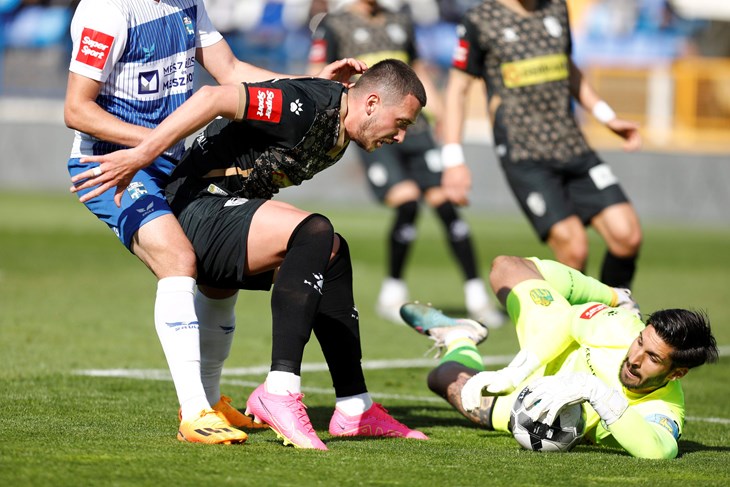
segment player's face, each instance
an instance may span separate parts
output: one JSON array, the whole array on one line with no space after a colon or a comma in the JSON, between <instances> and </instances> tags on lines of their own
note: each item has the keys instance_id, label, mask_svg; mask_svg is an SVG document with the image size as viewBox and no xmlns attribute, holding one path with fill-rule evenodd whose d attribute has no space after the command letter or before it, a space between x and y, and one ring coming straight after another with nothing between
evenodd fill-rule
<instances>
[{"instance_id":1,"label":"player's face","mask_svg":"<svg viewBox=\"0 0 730 487\"><path fill-rule=\"evenodd\" d=\"M379 102L370 115L360 124L355 135L352 139L361 147L370 153L385 144L401 143L405 138L407 128L415 122L421 110L420 102L412 95L408 95L400 103L389 105Z\"/></svg>"},{"instance_id":2,"label":"player's face","mask_svg":"<svg viewBox=\"0 0 730 487\"><path fill-rule=\"evenodd\" d=\"M656 332L653 326L648 325L632 343L621 367L619 374L620 381L626 388L634 392L641 393L649 392L665 384L671 377L673 370L670 355L672 347L662 340Z\"/></svg>"}]
</instances>

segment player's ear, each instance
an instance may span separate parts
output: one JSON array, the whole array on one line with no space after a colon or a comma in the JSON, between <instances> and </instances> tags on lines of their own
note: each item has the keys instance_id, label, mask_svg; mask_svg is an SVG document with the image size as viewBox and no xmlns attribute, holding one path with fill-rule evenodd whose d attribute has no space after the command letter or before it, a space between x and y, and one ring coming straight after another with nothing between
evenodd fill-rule
<instances>
[{"instance_id":1,"label":"player's ear","mask_svg":"<svg viewBox=\"0 0 730 487\"><path fill-rule=\"evenodd\" d=\"M380 96L376 93L370 93L366 99L366 113L371 116L377 108L381 101Z\"/></svg>"},{"instance_id":2,"label":"player's ear","mask_svg":"<svg viewBox=\"0 0 730 487\"><path fill-rule=\"evenodd\" d=\"M671 380L675 380L680 379L686 375L688 373L689 369L686 367L679 367L672 370L669 374L668 379Z\"/></svg>"}]
</instances>

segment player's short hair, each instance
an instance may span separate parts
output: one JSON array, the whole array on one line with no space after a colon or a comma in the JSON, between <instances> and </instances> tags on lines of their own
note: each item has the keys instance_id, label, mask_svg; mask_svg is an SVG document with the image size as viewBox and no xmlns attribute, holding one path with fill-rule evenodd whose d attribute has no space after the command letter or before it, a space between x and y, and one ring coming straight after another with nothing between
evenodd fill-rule
<instances>
[{"instance_id":1,"label":"player's short hair","mask_svg":"<svg viewBox=\"0 0 730 487\"><path fill-rule=\"evenodd\" d=\"M706 313L701 311L682 309L667 309L654 312L647 318L647 325L652 325L660 338L674 349L670 354L673 367L683 367L692 368L707 363L717 362L718 358L718 352L715 338L712 334L709 319Z\"/></svg>"},{"instance_id":2,"label":"player's short hair","mask_svg":"<svg viewBox=\"0 0 730 487\"><path fill-rule=\"evenodd\" d=\"M363 91L376 89L382 93L384 103L391 104L396 103L408 95L413 95L419 102L421 107L425 107L427 100L426 91L420 79L409 65L399 60L393 59L385 59L368 68L359 78L352 90Z\"/></svg>"}]
</instances>

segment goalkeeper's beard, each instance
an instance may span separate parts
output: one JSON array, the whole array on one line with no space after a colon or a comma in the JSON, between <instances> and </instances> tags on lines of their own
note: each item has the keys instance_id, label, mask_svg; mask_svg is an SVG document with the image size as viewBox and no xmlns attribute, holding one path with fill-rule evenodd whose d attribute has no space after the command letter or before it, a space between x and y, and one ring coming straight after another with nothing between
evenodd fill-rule
<instances>
[{"instance_id":1,"label":"goalkeeper's beard","mask_svg":"<svg viewBox=\"0 0 730 487\"><path fill-rule=\"evenodd\" d=\"M628 357L626 357L623 362L619 374L620 381L625 388L636 393L649 392L663 386L667 381L667 375L665 374L658 376L643 378L637 369L631 367L628 362Z\"/></svg>"}]
</instances>

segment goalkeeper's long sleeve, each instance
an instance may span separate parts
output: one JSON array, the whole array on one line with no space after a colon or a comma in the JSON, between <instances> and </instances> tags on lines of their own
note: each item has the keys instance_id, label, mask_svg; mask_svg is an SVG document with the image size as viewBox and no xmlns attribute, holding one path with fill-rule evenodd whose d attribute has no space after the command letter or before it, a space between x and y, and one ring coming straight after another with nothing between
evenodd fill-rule
<instances>
[{"instance_id":1,"label":"goalkeeper's long sleeve","mask_svg":"<svg viewBox=\"0 0 730 487\"><path fill-rule=\"evenodd\" d=\"M616 443L634 457L652 459L671 459L676 457L678 453L678 444L672 433L657 423L647 421L640 412L629 406L620 418L607 427Z\"/></svg>"}]
</instances>

